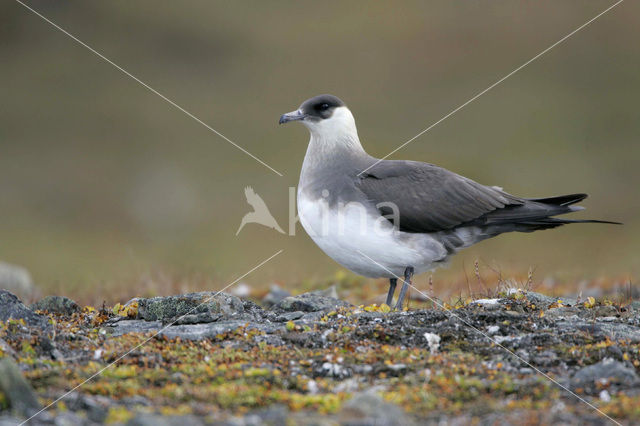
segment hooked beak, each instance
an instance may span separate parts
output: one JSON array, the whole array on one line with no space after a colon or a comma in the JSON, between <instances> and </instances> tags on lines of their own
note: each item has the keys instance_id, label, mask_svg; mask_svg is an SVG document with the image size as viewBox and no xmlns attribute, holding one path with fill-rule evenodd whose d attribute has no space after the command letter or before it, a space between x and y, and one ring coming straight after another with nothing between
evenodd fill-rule
<instances>
[{"instance_id":1,"label":"hooked beak","mask_svg":"<svg viewBox=\"0 0 640 426\"><path fill-rule=\"evenodd\" d=\"M298 110L287 113L282 115L279 120L279 124L283 124L292 121L298 121L306 119L306 115L302 113L302 112L299 108Z\"/></svg>"}]
</instances>

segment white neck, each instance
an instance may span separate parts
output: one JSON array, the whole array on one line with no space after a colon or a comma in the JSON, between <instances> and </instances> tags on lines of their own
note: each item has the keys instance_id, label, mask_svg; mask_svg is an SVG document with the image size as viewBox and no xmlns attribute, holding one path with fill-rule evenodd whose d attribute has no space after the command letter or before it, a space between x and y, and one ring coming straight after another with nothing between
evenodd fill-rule
<instances>
[{"instance_id":1,"label":"white neck","mask_svg":"<svg viewBox=\"0 0 640 426\"><path fill-rule=\"evenodd\" d=\"M335 109L331 117L317 122L303 122L310 131L311 136L309 148L307 155L312 151L320 157L342 155L346 152L365 153L359 139L354 117L348 108L343 106Z\"/></svg>"},{"instance_id":2,"label":"white neck","mask_svg":"<svg viewBox=\"0 0 640 426\"><path fill-rule=\"evenodd\" d=\"M355 174L364 167L362 159L368 157L359 140L354 118L350 111L345 107L340 107L335 110L330 118L314 122L303 122L309 129L311 136L302 167L299 185L299 189L303 189L309 185L315 185L317 179L321 178L320 186L324 187L327 180L348 176L351 172Z\"/></svg>"}]
</instances>

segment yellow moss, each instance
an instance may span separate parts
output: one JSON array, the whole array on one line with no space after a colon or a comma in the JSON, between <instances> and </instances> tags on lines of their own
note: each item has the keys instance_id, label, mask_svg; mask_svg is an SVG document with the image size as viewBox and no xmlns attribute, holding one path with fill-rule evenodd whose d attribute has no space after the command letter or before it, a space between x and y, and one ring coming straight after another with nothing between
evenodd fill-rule
<instances>
[{"instance_id":1,"label":"yellow moss","mask_svg":"<svg viewBox=\"0 0 640 426\"><path fill-rule=\"evenodd\" d=\"M112 312L114 315L118 315L121 309L122 309L122 305L119 303L118 303L112 308Z\"/></svg>"},{"instance_id":2,"label":"yellow moss","mask_svg":"<svg viewBox=\"0 0 640 426\"><path fill-rule=\"evenodd\" d=\"M125 423L133 417L133 413L124 407L119 406L115 406L110 408L109 409L105 422L109 424L116 423Z\"/></svg>"},{"instance_id":3,"label":"yellow moss","mask_svg":"<svg viewBox=\"0 0 640 426\"><path fill-rule=\"evenodd\" d=\"M367 312L378 312L387 313L391 311L391 308L385 303L384 303L379 306L376 304L374 304L362 307L362 309L366 311Z\"/></svg>"},{"instance_id":4,"label":"yellow moss","mask_svg":"<svg viewBox=\"0 0 640 426\"><path fill-rule=\"evenodd\" d=\"M113 314L123 317L135 318L137 316L138 312L139 305L137 301L134 301L127 305L122 305L118 303L114 306L112 310Z\"/></svg>"},{"instance_id":5,"label":"yellow moss","mask_svg":"<svg viewBox=\"0 0 640 426\"><path fill-rule=\"evenodd\" d=\"M35 355L36 353L32 346L30 344L27 340L23 340L21 346L21 351L26 354L31 355Z\"/></svg>"},{"instance_id":6,"label":"yellow moss","mask_svg":"<svg viewBox=\"0 0 640 426\"><path fill-rule=\"evenodd\" d=\"M269 369L265 368L251 368L246 370L245 369L244 375L247 377L254 377L267 376L271 373Z\"/></svg>"},{"instance_id":7,"label":"yellow moss","mask_svg":"<svg viewBox=\"0 0 640 426\"><path fill-rule=\"evenodd\" d=\"M3 410L8 408L8 402L3 392L1 390L0 393L0 410Z\"/></svg>"}]
</instances>

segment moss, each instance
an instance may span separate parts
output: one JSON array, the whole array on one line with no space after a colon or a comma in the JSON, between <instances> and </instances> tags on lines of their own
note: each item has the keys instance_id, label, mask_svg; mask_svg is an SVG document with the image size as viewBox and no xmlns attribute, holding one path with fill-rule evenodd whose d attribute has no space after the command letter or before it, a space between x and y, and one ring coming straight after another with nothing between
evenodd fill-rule
<instances>
[{"instance_id":1,"label":"moss","mask_svg":"<svg viewBox=\"0 0 640 426\"><path fill-rule=\"evenodd\" d=\"M134 414L130 411L124 407L118 406L109 408L107 416L104 422L108 424L119 423L125 423L133 418Z\"/></svg>"},{"instance_id":2,"label":"moss","mask_svg":"<svg viewBox=\"0 0 640 426\"><path fill-rule=\"evenodd\" d=\"M308 410L320 413L336 413L350 394L344 392L344 380L320 374L318 368L327 361L354 371L356 366L367 366L371 369L355 373L360 391L380 384L384 389L382 395L385 400L398 404L420 418L438 414L454 415L462 413L481 416L491 412L507 414L516 410L528 413L547 410L559 399L566 404L568 412L580 412L581 406L544 378L514 372L512 360L487 342L468 339L443 331L440 352L432 355L420 335L390 325L395 313L384 312L384 305L370 305L365 311L384 313L383 322L364 328L356 309L340 309L325 316L325 322L313 330L293 322L287 323L281 338L304 336L308 332L322 333L331 344L309 348L298 342L276 347L256 338L262 332L244 327L198 342L155 337L83 386L81 392L90 395L103 395L115 401L106 418L110 422L127 422L133 414L118 405L122 398L136 395L146 398L152 403L148 410L165 415L188 414L198 410L215 416L222 412L235 415L274 404L284 404L292 411ZM51 395L76 386L151 336L130 334L117 337L104 336L92 324L114 313L87 308L69 318L58 318L55 324L59 344L74 354L83 354L75 364L51 360L37 353L39 346L27 340L5 340L20 352L19 360L27 378L39 394ZM613 345L619 346L623 358L640 368L640 345L576 334L571 340L551 346L541 340L539 348L531 347L533 357L538 350L553 351L570 366L590 364L601 359ZM617 418L639 419L640 396L612 394L611 402L599 404L605 412ZM21 329L19 322L0 326L0 332L10 327ZM526 306L532 321L538 321L538 313ZM93 352L102 349L102 357L93 361ZM510 327L518 326L516 320L503 323ZM60 340L63 332L75 337ZM5 398L0 394L0 407Z\"/></svg>"},{"instance_id":3,"label":"moss","mask_svg":"<svg viewBox=\"0 0 640 426\"><path fill-rule=\"evenodd\" d=\"M0 391L0 411L5 410L9 408L9 403L6 397L2 391Z\"/></svg>"}]
</instances>

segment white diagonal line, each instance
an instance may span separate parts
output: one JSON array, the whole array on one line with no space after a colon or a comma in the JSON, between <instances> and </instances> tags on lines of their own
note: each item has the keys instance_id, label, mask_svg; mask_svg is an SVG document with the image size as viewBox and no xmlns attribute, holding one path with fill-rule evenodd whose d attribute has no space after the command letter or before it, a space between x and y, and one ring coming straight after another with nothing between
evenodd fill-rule
<instances>
[{"instance_id":1,"label":"white diagonal line","mask_svg":"<svg viewBox=\"0 0 640 426\"><path fill-rule=\"evenodd\" d=\"M368 167L360 172L358 175L361 175L379 163L395 153L442 122L498 85L554 48L596 20L624 1L620 0L615 3L588 21L545 49L506 75L459 106L420 132L415 136L408 140Z\"/></svg>"},{"instance_id":2,"label":"white diagonal line","mask_svg":"<svg viewBox=\"0 0 640 426\"><path fill-rule=\"evenodd\" d=\"M190 112L167 97L134 75L105 56L70 33L34 9L19 0L14 0L18 3L75 41L132 79L176 108L188 116L238 149L278 175L282 177L284 175L256 156L251 153L241 146L234 142Z\"/></svg>"},{"instance_id":3,"label":"white diagonal line","mask_svg":"<svg viewBox=\"0 0 640 426\"><path fill-rule=\"evenodd\" d=\"M465 325L478 333L513 356L559 387L572 395L582 402L584 403L612 422L620 426L622 425L595 406L566 387L521 357L511 350L507 348L493 338L471 324L449 309L408 282L407 284L412 288L449 314L451 316L459 320ZM404 282L403 278L399 277L387 268L360 251L356 250L362 255L378 266L381 267L394 276Z\"/></svg>"},{"instance_id":4,"label":"white diagonal line","mask_svg":"<svg viewBox=\"0 0 640 426\"><path fill-rule=\"evenodd\" d=\"M125 353L109 364L104 367L76 386L58 398L24 421L19 425L21 426L25 424L42 412L46 410L97 376L101 374L106 370L120 361L131 353L144 345L168 328L172 326L181 319L203 305L207 303L225 290L232 286L245 277L284 251L283 248L254 267L224 287L213 295L208 297L200 304L192 308L187 312L174 320L169 324L165 326L154 334Z\"/></svg>"}]
</instances>

